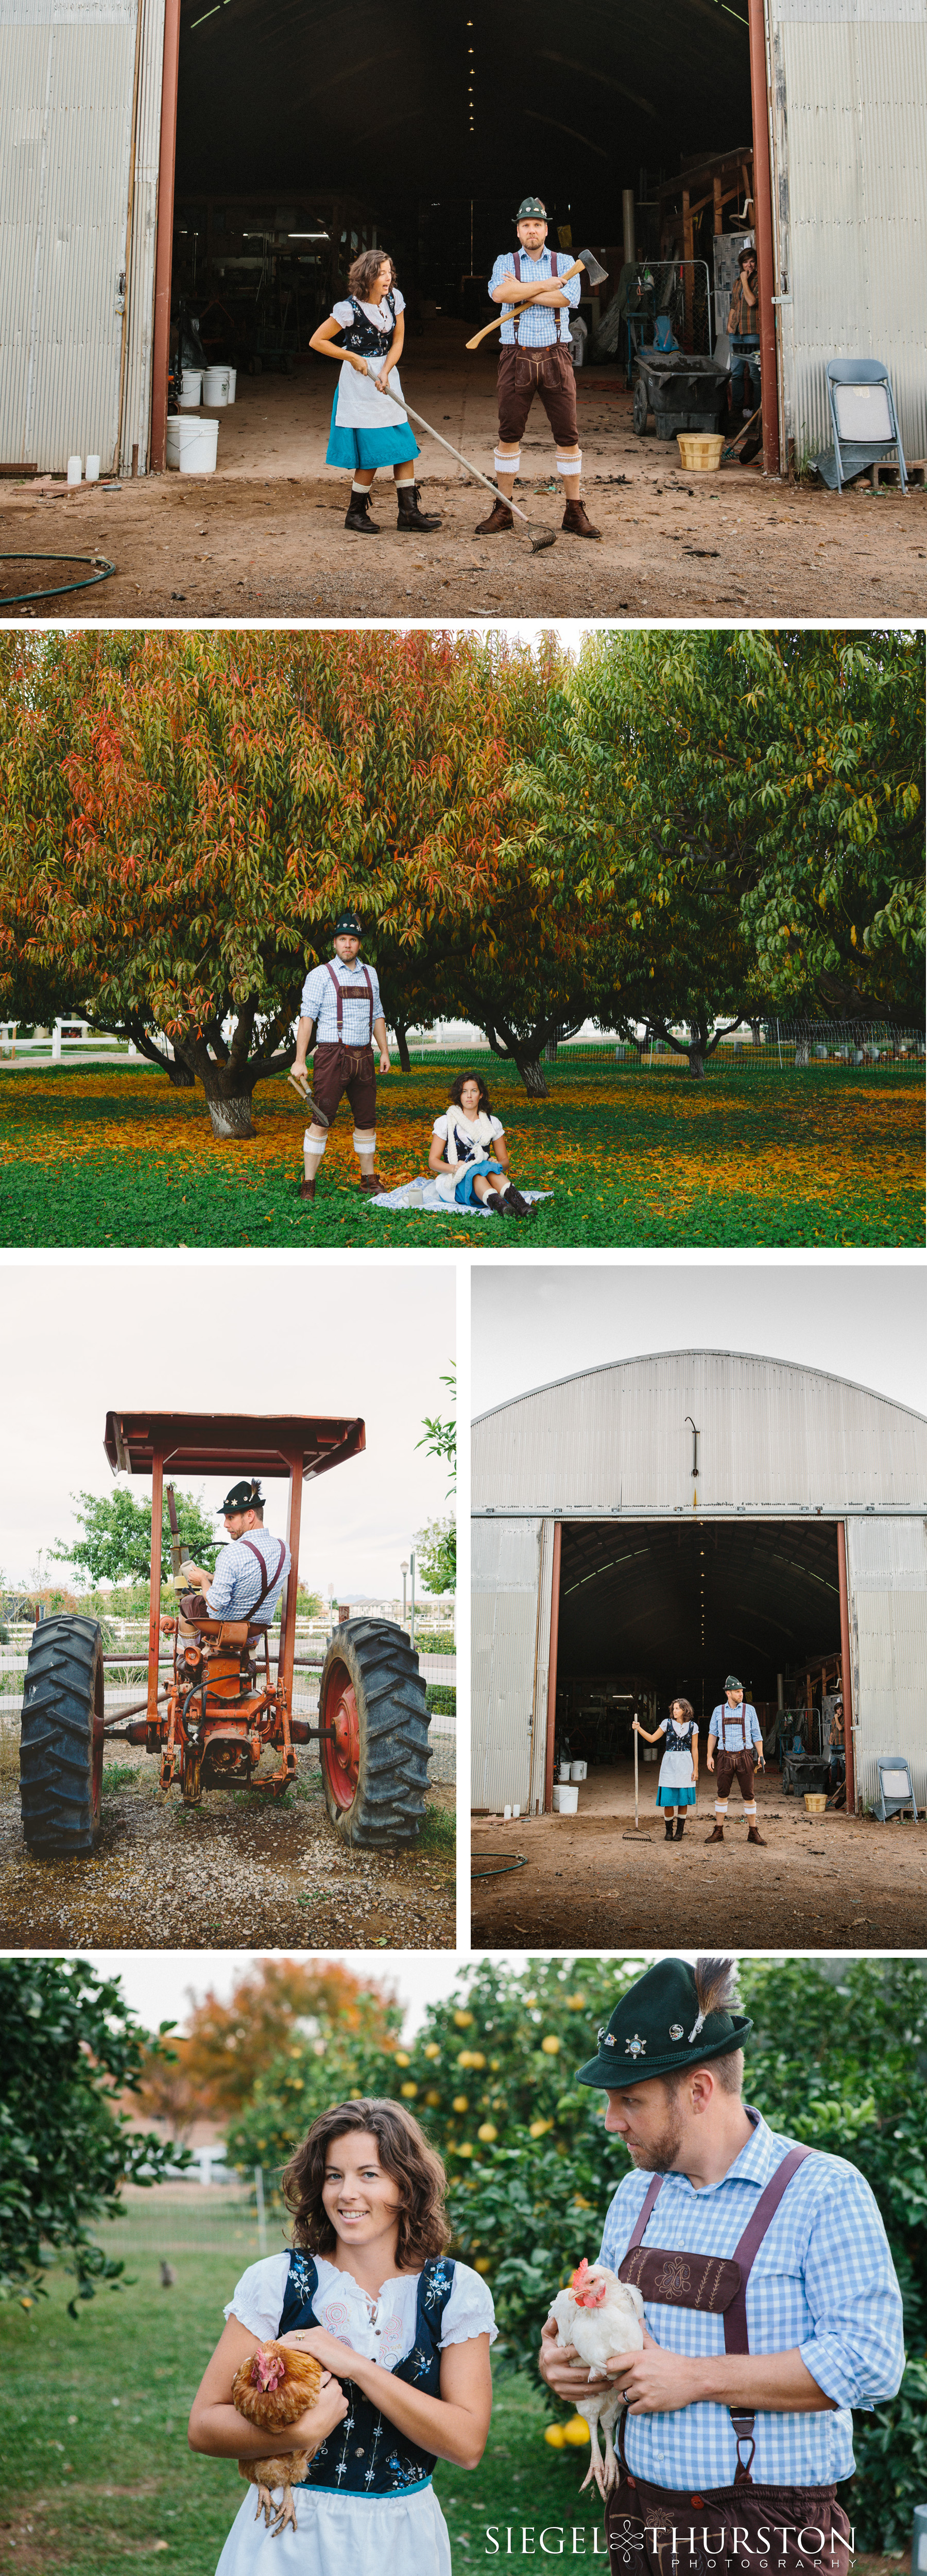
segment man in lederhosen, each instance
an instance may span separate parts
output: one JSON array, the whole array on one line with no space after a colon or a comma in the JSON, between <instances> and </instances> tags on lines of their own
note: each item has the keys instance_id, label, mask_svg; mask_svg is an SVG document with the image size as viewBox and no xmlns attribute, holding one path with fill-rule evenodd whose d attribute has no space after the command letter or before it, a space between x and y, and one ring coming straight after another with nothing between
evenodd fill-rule
<instances>
[{"instance_id":1,"label":"man in lederhosen","mask_svg":"<svg viewBox=\"0 0 927 2576\"><path fill-rule=\"evenodd\" d=\"M597 540L601 533L589 522L581 496L582 459L578 436L575 376L570 352L569 309L580 301L579 275L558 286L558 270L572 267L572 255L552 253L546 249L547 211L538 197L527 197L520 204L516 225L519 251L497 258L488 283L492 302L515 309L502 324L498 368L499 436L494 459L494 481L504 498L477 527L477 534L499 533L514 526L509 505L520 463L520 443L535 393L539 395L555 439L557 474L563 479L565 503L562 531ZM518 307L533 297L540 297L522 312Z\"/></svg>"},{"instance_id":2,"label":"man in lederhosen","mask_svg":"<svg viewBox=\"0 0 927 2576\"><path fill-rule=\"evenodd\" d=\"M386 1075L391 1069L377 973L358 958L364 928L357 913L348 910L336 921L333 959L308 973L302 993L295 1059L288 1078L308 1096L312 1117L304 1138L304 1176L299 1196L312 1200L328 1130L345 1093L354 1115L354 1147L359 1162L362 1192L370 1196L382 1195L383 1185L375 1169L376 1125L376 1080L373 1039L379 1048L379 1072ZM306 1056L315 1034L313 1093L307 1093Z\"/></svg>"},{"instance_id":3,"label":"man in lederhosen","mask_svg":"<svg viewBox=\"0 0 927 2576\"><path fill-rule=\"evenodd\" d=\"M735 1777L739 1786L744 1814L748 1822L748 1843L765 1846L765 1839L758 1831L754 1779L755 1749L758 1745L759 1767L764 1767L762 1735L755 1709L744 1701L743 1687L737 1677L729 1674L725 1686L725 1706L716 1706L710 1721L706 1759L709 1773L714 1769L717 1754L715 1822L707 1843L723 1843L730 1789Z\"/></svg>"},{"instance_id":4,"label":"man in lederhosen","mask_svg":"<svg viewBox=\"0 0 927 2576\"><path fill-rule=\"evenodd\" d=\"M210 1617L236 1622L248 1618L250 1626L262 1629L272 1623L282 1588L290 1569L290 1552L286 1543L264 1528L264 1499L258 1478L242 1478L230 1489L221 1506L229 1543L220 1549L214 1574L184 1559L181 1570L182 1580L200 1587L199 1593L185 1597L181 1604L184 1617L195 1625L197 1618Z\"/></svg>"},{"instance_id":5,"label":"man in lederhosen","mask_svg":"<svg viewBox=\"0 0 927 2576\"><path fill-rule=\"evenodd\" d=\"M606 2214L599 2261L642 2294L645 2326L644 2350L608 2358L606 2373L625 2401L617 2432L619 2473L605 2506L610 2571L701 2576L725 2566L794 2576L813 2561L833 2576L848 2576L850 2527L835 2488L854 2471L851 2408L870 2408L899 2389L905 2360L901 2298L880 2213L868 2183L849 2161L803 2147L775 2131L742 2100L743 2048L753 2024L737 2011L731 1960L667 1958L628 1989L576 2080L608 2092L605 2130L623 2139L636 2169L621 2180ZM589 2373L557 2349L552 2321L545 2329L538 2367L558 2396L573 2404Z\"/></svg>"}]
</instances>

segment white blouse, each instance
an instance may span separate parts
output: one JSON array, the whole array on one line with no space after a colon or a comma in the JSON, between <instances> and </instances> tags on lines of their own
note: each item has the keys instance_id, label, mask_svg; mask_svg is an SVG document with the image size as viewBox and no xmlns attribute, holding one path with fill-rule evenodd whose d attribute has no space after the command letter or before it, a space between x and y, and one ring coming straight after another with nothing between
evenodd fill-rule
<instances>
[{"instance_id":1,"label":"white blouse","mask_svg":"<svg viewBox=\"0 0 927 2576\"><path fill-rule=\"evenodd\" d=\"M316 2255L318 2290L313 2304L318 2322L355 2352L391 2370L411 2352L415 2339L418 2275L404 2275L383 2283L378 2300L372 2301L350 2273L340 2270L322 2255ZM241 2277L223 2315L233 2317L263 2341L277 2337L289 2274L289 2252L285 2249L250 2266ZM442 2319L441 2349L489 2333L491 2343L497 2336L492 2297L480 2275L460 2261L454 2263L454 2282Z\"/></svg>"},{"instance_id":2,"label":"white blouse","mask_svg":"<svg viewBox=\"0 0 927 2576\"><path fill-rule=\"evenodd\" d=\"M393 401L378 394L373 379L380 375L384 362L383 357L372 353L366 361L369 374L363 376L344 358L338 380L335 418L338 426L392 430L402 428L407 416ZM359 299L361 311L374 325L392 333L393 324L385 299L377 306ZM333 307L333 316L340 328L348 329L356 317L349 301L340 299ZM397 320L405 308L402 293L394 286L392 291ZM391 378L393 390L401 394L398 372L394 367Z\"/></svg>"},{"instance_id":3,"label":"white blouse","mask_svg":"<svg viewBox=\"0 0 927 2576\"><path fill-rule=\"evenodd\" d=\"M448 1112L434 1120L433 1133L455 1146L458 1160L464 1162L485 1158L491 1144L504 1135L503 1122L481 1110L474 1119L467 1118L460 1107L452 1104Z\"/></svg>"}]
</instances>

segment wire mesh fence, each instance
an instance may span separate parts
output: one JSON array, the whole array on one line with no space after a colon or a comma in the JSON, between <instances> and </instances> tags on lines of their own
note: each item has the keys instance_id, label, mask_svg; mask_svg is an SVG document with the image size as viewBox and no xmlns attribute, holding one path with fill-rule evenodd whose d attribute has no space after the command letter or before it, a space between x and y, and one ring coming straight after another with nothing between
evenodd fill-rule
<instances>
[{"instance_id":1,"label":"wire mesh fence","mask_svg":"<svg viewBox=\"0 0 927 2576\"><path fill-rule=\"evenodd\" d=\"M120 2216L116 2233L106 2246L130 2264L148 2258L176 2269L186 2260L215 2255L230 2264L230 2291L237 2275L245 2266L276 2250L283 2240L279 2220L268 2205L273 2199L273 2183L258 2168L250 2178L209 2158L205 2164L208 2181L199 2176L155 2185L150 2189L126 2184L120 2197Z\"/></svg>"},{"instance_id":2,"label":"wire mesh fence","mask_svg":"<svg viewBox=\"0 0 927 2576\"><path fill-rule=\"evenodd\" d=\"M703 1042L682 1022L665 1034L643 1022L622 1031L597 1028L587 1022L579 1030L565 1029L533 1043L526 1037L515 1054L492 1048L484 1033L474 1028L453 1039L443 1030L410 1032L407 1038L409 1061L417 1067L427 1064L518 1077L521 1064L539 1063L544 1077L593 1072L609 1078L690 1071L690 1058L697 1057L707 1077L740 1073L886 1075L924 1078L927 1045L923 1029L897 1028L883 1022L785 1021L766 1019L713 1033Z\"/></svg>"}]
</instances>

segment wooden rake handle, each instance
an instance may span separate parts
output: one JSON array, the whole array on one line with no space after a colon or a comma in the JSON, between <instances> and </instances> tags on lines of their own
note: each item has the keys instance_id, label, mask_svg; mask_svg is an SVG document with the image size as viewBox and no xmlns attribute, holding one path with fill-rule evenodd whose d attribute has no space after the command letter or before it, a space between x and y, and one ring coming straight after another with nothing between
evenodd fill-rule
<instances>
[{"instance_id":1,"label":"wooden rake handle","mask_svg":"<svg viewBox=\"0 0 927 2576\"><path fill-rule=\"evenodd\" d=\"M513 499L507 501L496 485L484 475L459 451L405 401L394 395L388 387L380 388L406 415L444 447L467 472L490 493L493 498L507 507L530 528L528 516Z\"/></svg>"},{"instance_id":2,"label":"wooden rake handle","mask_svg":"<svg viewBox=\"0 0 927 2576\"><path fill-rule=\"evenodd\" d=\"M471 351L477 348L484 339L501 326L505 319L512 318L516 310L520 313L539 300L540 291L522 299L517 307L503 307L496 318L484 327L466 343L466 348ZM559 287L580 272L584 264L582 259L577 259L569 269L549 281Z\"/></svg>"}]
</instances>

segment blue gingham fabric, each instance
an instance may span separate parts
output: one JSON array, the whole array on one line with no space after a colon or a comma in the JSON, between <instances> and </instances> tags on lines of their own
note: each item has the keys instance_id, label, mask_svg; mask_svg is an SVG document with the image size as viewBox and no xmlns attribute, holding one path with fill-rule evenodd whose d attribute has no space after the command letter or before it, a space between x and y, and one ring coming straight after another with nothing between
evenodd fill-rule
<instances>
[{"instance_id":1,"label":"blue gingham fabric","mask_svg":"<svg viewBox=\"0 0 927 2576\"><path fill-rule=\"evenodd\" d=\"M904 2367L902 2303L884 2228L872 2191L856 2167L840 2158L814 2151L793 2175L754 2260L746 2293L750 2354L798 2351L808 2371L839 2411L804 2414L755 2413L754 2484L814 2487L844 2479L854 2471L851 2407L866 2410L897 2392ZM696 2191L684 2174L666 2174L643 2240L646 2246L731 2258L767 2182L796 2141L771 2131L759 2113L751 2110L752 2136L721 2181ZM669 2412L625 2417L625 2447L631 2472L665 2489L701 2490L734 2484L737 2445L727 2407L717 2402L701 2402ZM724 2355L724 2316L647 2301L645 2327L661 2347L692 2358ZM599 2260L617 2273L653 2175L637 2170L621 2181L606 2216Z\"/></svg>"},{"instance_id":2,"label":"blue gingham fabric","mask_svg":"<svg viewBox=\"0 0 927 2576\"><path fill-rule=\"evenodd\" d=\"M742 1702L738 1711L731 1711L725 1701L724 1707L718 1706L713 1711L709 1727L709 1737L723 1741L724 1750L738 1751L751 1744L762 1743L762 1733L755 1710L751 1704Z\"/></svg>"},{"instance_id":3,"label":"blue gingham fabric","mask_svg":"<svg viewBox=\"0 0 927 2576\"><path fill-rule=\"evenodd\" d=\"M248 1546L241 1540L229 1542L220 1552L215 1572L205 1597L212 1615L231 1620L241 1620L248 1616L259 1598L264 1578L251 1551L252 1547L258 1551L267 1573L276 1563L281 1543L273 1533L258 1525L247 1532ZM289 1549L285 1544L279 1571L261 1605L256 1624L262 1627L271 1623L291 1562Z\"/></svg>"},{"instance_id":4,"label":"blue gingham fabric","mask_svg":"<svg viewBox=\"0 0 927 2576\"><path fill-rule=\"evenodd\" d=\"M356 1048L372 1043L372 1023L383 1013L378 979L375 968L364 960L373 992L373 1008L371 1013L364 983L360 956L348 965L334 955L329 962L342 986L361 987L361 998L344 1000L342 1037L345 1047ZM300 1006L301 1016L313 1019L316 1024L315 1042L337 1044L338 1040L337 1007L335 992L327 964L311 970L304 983Z\"/></svg>"},{"instance_id":5,"label":"blue gingham fabric","mask_svg":"<svg viewBox=\"0 0 927 2576\"><path fill-rule=\"evenodd\" d=\"M547 306L531 306L522 313L519 320L519 344L522 348L550 346L558 336L565 340L569 337L568 315L562 310ZM551 282L553 275L550 250L546 246L537 259L530 259L524 251L520 250L521 284L541 286ZM509 252L496 260L489 281L489 293L514 273L513 263L514 253ZM578 275L562 283L562 291L570 307L579 305L582 279ZM513 324L510 319L503 322L500 335L503 345L514 344ZM563 268L571 266L573 254L558 254Z\"/></svg>"}]
</instances>

